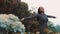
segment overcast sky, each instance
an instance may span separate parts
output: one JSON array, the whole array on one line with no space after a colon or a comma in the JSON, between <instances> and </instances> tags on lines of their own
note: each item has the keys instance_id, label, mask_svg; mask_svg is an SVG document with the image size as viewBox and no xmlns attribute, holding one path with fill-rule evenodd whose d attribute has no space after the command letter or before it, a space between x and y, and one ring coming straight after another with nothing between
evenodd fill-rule
<instances>
[{"instance_id":1,"label":"overcast sky","mask_svg":"<svg viewBox=\"0 0 60 34\"><path fill-rule=\"evenodd\" d=\"M52 19L48 19L53 22L55 26L56 25L59 24L60 26L60 0L20 0L23 2L27 3L29 7L30 10L33 6L33 8L37 7L37 9L35 11L36 13L39 6L43 6L45 9L45 13L49 15L56 16L58 18L54 19L50 18Z\"/></svg>"}]
</instances>

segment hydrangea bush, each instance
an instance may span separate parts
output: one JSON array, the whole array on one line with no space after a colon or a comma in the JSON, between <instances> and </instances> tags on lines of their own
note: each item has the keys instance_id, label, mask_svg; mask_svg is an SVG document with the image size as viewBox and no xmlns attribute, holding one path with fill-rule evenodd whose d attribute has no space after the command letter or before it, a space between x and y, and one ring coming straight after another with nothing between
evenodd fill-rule
<instances>
[{"instance_id":1,"label":"hydrangea bush","mask_svg":"<svg viewBox=\"0 0 60 34\"><path fill-rule=\"evenodd\" d=\"M5 14L0 14L0 27L4 28L9 31L12 31L17 32L18 31L22 33L20 34L24 34L25 30L24 24L21 23L20 19L16 16L12 14L7 14L9 15Z\"/></svg>"}]
</instances>

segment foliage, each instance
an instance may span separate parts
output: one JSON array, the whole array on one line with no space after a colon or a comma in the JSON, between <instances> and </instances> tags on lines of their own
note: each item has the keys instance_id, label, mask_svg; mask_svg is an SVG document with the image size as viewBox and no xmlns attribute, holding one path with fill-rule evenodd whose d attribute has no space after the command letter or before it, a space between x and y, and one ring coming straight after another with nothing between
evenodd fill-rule
<instances>
[{"instance_id":1,"label":"foliage","mask_svg":"<svg viewBox=\"0 0 60 34\"><path fill-rule=\"evenodd\" d=\"M15 32L20 31L18 32L24 33L25 31L25 27L24 26L18 17L14 15L10 14L6 15L8 14L0 14L0 28L1 28L7 31L7 32L11 31Z\"/></svg>"},{"instance_id":2,"label":"foliage","mask_svg":"<svg viewBox=\"0 0 60 34\"><path fill-rule=\"evenodd\" d=\"M55 28L57 32L60 32L60 25L56 25Z\"/></svg>"},{"instance_id":3,"label":"foliage","mask_svg":"<svg viewBox=\"0 0 60 34\"><path fill-rule=\"evenodd\" d=\"M51 29L54 33L56 31L55 28L55 27L51 21L48 21L48 27L50 31Z\"/></svg>"},{"instance_id":4,"label":"foliage","mask_svg":"<svg viewBox=\"0 0 60 34\"><path fill-rule=\"evenodd\" d=\"M30 13L28 10L28 5L26 3L22 2L20 1L22 0L0 0L0 14L13 14L19 17L19 18L28 16ZM4 4L4 2L5 2L5 3Z\"/></svg>"}]
</instances>

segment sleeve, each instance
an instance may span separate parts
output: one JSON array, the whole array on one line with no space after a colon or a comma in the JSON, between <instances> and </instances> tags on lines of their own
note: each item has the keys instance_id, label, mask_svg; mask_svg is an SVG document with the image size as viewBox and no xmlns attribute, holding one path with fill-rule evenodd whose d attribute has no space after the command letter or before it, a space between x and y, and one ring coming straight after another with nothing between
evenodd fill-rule
<instances>
[{"instance_id":1,"label":"sleeve","mask_svg":"<svg viewBox=\"0 0 60 34\"><path fill-rule=\"evenodd\" d=\"M25 17L24 20L27 20L37 18L37 15L33 16Z\"/></svg>"},{"instance_id":2,"label":"sleeve","mask_svg":"<svg viewBox=\"0 0 60 34\"><path fill-rule=\"evenodd\" d=\"M57 18L55 16L47 15L48 18Z\"/></svg>"}]
</instances>

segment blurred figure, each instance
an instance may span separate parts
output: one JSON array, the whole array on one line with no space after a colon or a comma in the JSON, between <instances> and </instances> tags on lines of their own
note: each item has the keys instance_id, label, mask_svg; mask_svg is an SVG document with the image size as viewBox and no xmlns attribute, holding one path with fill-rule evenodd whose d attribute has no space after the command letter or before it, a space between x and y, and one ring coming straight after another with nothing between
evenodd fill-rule
<instances>
[{"instance_id":1,"label":"blurred figure","mask_svg":"<svg viewBox=\"0 0 60 34\"><path fill-rule=\"evenodd\" d=\"M40 28L39 32L40 30L40 34L45 34L45 31L49 32L48 31L48 25L47 27L48 18L55 18L57 17L47 15L45 14L44 9L43 7L39 7L38 10L38 14L37 15L24 18L21 19L21 21L31 19L37 18L37 22L38 21L40 25L39 30Z\"/></svg>"}]
</instances>

